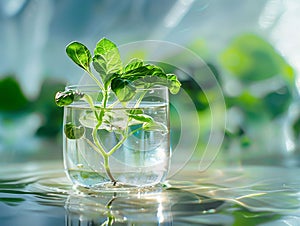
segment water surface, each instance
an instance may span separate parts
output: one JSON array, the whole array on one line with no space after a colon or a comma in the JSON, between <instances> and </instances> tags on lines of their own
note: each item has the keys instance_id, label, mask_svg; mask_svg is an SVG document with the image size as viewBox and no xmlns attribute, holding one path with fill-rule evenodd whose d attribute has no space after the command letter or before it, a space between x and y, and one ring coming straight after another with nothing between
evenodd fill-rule
<instances>
[{"instance_id":1,"label":"water surface","mask_svg":"<svg viewBox=\"0 0 300 226\"><path fill-rule=\"evenodd\" d=\"M49 162L51 163L25 164L18 164L7 167L2 167L0 177L0 226L17 225L54 225L58 226L63 225L155 225L300 225L300 206L299 195L300 181L298 177L300 169L290 169L279 167L267 167L251 166L240 168L211 169L202 173L195 170L187 169L169 180L161 187L129 193L96 193L86 190L76 191L67 179L59 162Z\"/></svg>"}]
</instances>

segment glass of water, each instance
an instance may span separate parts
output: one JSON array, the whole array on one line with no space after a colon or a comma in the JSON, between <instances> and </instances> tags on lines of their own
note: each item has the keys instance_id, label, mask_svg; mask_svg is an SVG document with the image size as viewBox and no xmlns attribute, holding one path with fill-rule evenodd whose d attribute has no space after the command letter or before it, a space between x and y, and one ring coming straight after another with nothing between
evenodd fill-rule
<instances>
[{"instance_id":1,"label":"glass of water","mask_svg":"<svg viewBox=\"0 0 300 226\"><path fill-rule=\"evenodd\" d=\"M168 171L170 158L169 117L169 103L168 88L163 86L156 86L149 89L136 89L133 97L131 96L129 100L121 102L112 91L102 92L98 86L89 85L81 86L67 86L65 91L75 92L83 98L76 99L69 105L64 107L64 131L63 135L64 155L64 164L66 172L68 176L75 186L100 190L117 190L146 187L150 187L161 183L166 177Z\"/></svg>"}]
</instances>

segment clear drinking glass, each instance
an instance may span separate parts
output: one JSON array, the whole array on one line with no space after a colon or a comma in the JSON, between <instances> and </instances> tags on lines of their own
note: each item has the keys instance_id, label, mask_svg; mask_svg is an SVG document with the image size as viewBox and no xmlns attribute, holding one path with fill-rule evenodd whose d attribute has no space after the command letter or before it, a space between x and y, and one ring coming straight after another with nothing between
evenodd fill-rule
<instances>
[{"instance_id":1,"label":"clear drinking glass","mask_svg":"<svg viewBox=\"0 0 300 226\"><path fill-rule=\"evenodd\" d=\"M120 102L112 91L108 92L107 101L103 104L103 94L98 86L68 86L65 90L75 90L80 93L86 94L90 97L87 102L82 99L76 100L71 104L64 108L64 133L63 137L64 151L64 164L66 172L73 184L78 186L95 189L117 189L153 186L163 181L166 177L169 166L170 155L169 132L169 107L168 88L159 86L148 89L137 89L133 98L126 102Z\"/></svg>"}]
</instances>

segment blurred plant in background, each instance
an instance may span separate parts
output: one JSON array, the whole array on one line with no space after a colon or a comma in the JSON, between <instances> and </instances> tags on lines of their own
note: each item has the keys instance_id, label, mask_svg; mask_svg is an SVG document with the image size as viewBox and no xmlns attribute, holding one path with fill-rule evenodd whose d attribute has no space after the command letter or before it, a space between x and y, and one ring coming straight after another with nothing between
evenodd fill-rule
<instances>
[{"instance_id":1,"label":"blurred plant in background","mask_svg":"<svg viewBox=\"0 0 300 226\"><path fill-rule=\"evenodd\" d=\"M55 80L47 79L43 82L39 93L36 99L31 100L25 96L15 76L11 75L8 75L0 80L0 141L0 155L5 162L18 161L24 161L44 159L46 155L48 159L56 159L60 154L60 147L57 146L57 137L60 133L62 122L62 113L61 109L58 109L53 100L56 91L64 88L64 83ZM15 157L17 154L18 158Z\"/></svg>"},{"instance_id":2,"label":"blurred plant in background","mask_svg":"<svg viewBox=\"0 0 300 226\"><path fill-rule=\"evenodd\" d=\"M255 150L254 155L258 152L284 152L289 147L286 147L286 126L289 108L293 100L295 93L295 74L293 69L271 44L259 36L252 34L242 34L238 36L225 48L220 57L221 66L224 68L224 77L223 88L228 110L228 127L226 135L226 141L228 146L235 143L233 139L237 138L241 144L240 146L245 150L251 147L252 151ZM230 146L231 150L237 147Z\"/></svg>"}]
</instances>

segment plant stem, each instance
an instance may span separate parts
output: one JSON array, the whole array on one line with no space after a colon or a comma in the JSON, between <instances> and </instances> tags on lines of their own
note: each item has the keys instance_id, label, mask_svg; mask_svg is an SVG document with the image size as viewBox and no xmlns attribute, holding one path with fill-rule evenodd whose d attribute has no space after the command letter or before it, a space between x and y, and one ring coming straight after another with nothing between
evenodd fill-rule
<instances>
[{"instance_id":1,"label":"plant stem","mask_svg":"<svg viewBox=\"0 0 300 226\"><path fill-rule=\"evenodd\" d=\"M114 186L115 184L116 186L117 181L113 176L110 169L109 162L109 158L115 151L119 149L129 136L133 135L136 132L141 129L143 128L141 127L139 128L134 130L129 133L128 132L128 127L124 132L124 134L121 140L108 152L105 151L98 138L97 133L97 132L100 127L102 123L105 112L106 107L108 98L108 91L104 90L103 94L104 94L102 102L102 108L99 114L98 114L93 102L90 96L86 94L84 96L85 101L89 104L92 110L93 110L98 121L96 125L93 129L92 134L94 145L92 142L88 142L94 150L101 154L103 158L103 164L106 174L110 179ZM138 106L140 102L146 93L142 94L136 106Z\"/></svg>"},{"instance_id":2,"label":"plant stem","mask_svg":"<svg viewBox=\"0 0 300 226\"><path fill-rule=\"evenodd\" d=\"M103 156L104 162L103 164L107 175L110 179L112 183L113 181L113 185L115 185L117 181L115 179L111 173L109 165L109 156L107 155L105 155Z\"/></svg>"},{"instance_id":3,"label":"plant stem","mask_svg":"<svg viewBox=\"0 0 300 226\"><path fill-rule=\"evenodd\" d=\"M95 144L99 150L100 152L103 156L107 155L106 151L104 149L100 143L97 136L97 131L100 126L101 126L102 122L103 121L98 121L97 125L93 128L92 134L93 140Z\"/></svg>"},{"instance_id":4,"label":"plant stem","mask_svg":"<svg viewBox=\"0 0 300 226\"><path fill-rule=\"evenodd\" d=\"M146 91L144 92L143 92L137 101L134 107L137 108L138 108L138 107L140 104L145 95L146 95L147 91Z\"/></svg>"},{"instance_id":5,"label":"plant stem","mask_svg":"<svg viewBox=\"0 0 300 226\"><path fill-rule=\"evenodd\" d=\"M117 181L116 180L113 176L110 170L109 163L109 156L102 146L97 136L97 132L102 123L102 120L105 113L105 109L107 102L107 97L108 99L107 92L107 91L104 92L103 107L98 118L98 115L95 109L94 108L95 115L98 120L97 125L93 128L92 135L94 143L99 151L103 158L103 165L107 175L113 183L115 185ZM93 103L90 102L89 104L93 106ZM87 99L89 99L88 97ZM93 145L92 146L93 148Z\"/></svg>"},{"instance_id":6,"label":"plant stem","mask_svg":"<svg viewBox=\"0 0 300 226\"><path fill-rule=\"evenodd\" d=\"M123 137L110 151L106 154L109 156L110 156L123 144L128 137L129 136L123 136Z\"/></svg>"},{"instance_id":7,"label":"plant stem","mask_svg":"<svg viewBox=\"0 0 300 226\"><path fill-rule=\"evenodd\" d=\"M90 76L96 83L100 88L103 92L104 90L104 88L100 81L98 80L90 70L87 70L87 71Z\"/></svg>"},{"instance_id":8,"label":"plant stem","mask_svg":"<svg viewBox=\"0 0 300 226\"><path fill-rule=\"evenodd\" d=\"M129 136L133 135L134 133L142 129L142 127L139 128L132 131L126 135L124 135L122 139L106 154L109 156L111 156L117 149L121 147L121 146Z\"/></svg>"},{"instance_id":9,"label":"plant stem","mask_svg":"<svg viewBox=\"0 0 300 226\"><path fill-rule=\"evenodd\" d=\"M103 104L103 109L107 109L106 108L108 97L108 91L106 88L103 93L104 95L103 99L103 103L102 106Z\"/></svg>"},{"instance_id":10,"label":"plant stem","mask_svg":"<svg viewBox=\"0 0 300 226\"><path fill-rule=\"evenodd\" d=\"M109 156L104 149L100 143L97 136L97 131L100 126L101 126L102 122L102 117L101 117L101 121L98 121L97 125L93 128L93 130L92 134L93 140L97 148L102 156L104 161L103 165L107 175L114 184L116 183L116 181L114 177L112 176L109 165ZM99 115L101 116L101 114Z\"/></svg>"}]
</instances>

